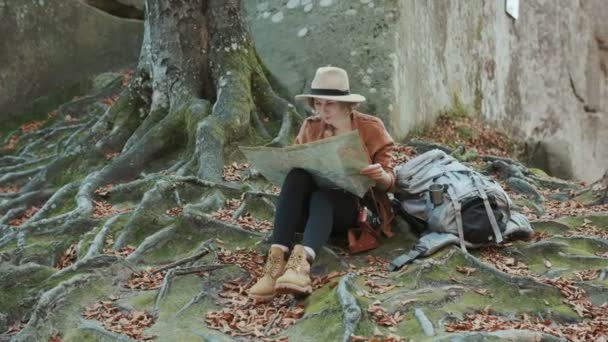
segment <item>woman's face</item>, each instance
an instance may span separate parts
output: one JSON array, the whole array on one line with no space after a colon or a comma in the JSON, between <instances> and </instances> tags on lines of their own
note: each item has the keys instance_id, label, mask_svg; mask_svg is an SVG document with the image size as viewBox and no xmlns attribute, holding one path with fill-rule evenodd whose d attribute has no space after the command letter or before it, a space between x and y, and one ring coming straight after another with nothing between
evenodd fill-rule
<instances>
[{"instance_id":1,"label":"woman's face","mask_svg":"<svg viewBox=\"0 0 608 342\"><path fill-rule=\"evenodd\" d=\"M319 99L315 98L313 103L315 112L319 114L326 123L331 124L342 120L350 114L349 106L344 103L337 101L331 100Z\"/></svg>"}]
</instances>

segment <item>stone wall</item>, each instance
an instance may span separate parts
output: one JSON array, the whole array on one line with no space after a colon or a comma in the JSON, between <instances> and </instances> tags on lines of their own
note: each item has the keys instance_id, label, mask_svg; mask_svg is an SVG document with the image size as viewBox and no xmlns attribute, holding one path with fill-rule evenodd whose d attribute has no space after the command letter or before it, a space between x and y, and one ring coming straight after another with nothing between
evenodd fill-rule
<instances>
[{"instance_id":1,"label":"stone wall","mask_svg":"<svg viewBox=\"0 0 608 342\"><path fill-rule=\"evenodd\" d=\"M471 114L480 115L491 124L528 143L530 162L558 176L592 180L598 178L608 166L608 34L608 7L603 0L521 0L519 20L514 20L505 13L503 0L490 1L424 0L244 0L252 32L260 55L270 70L295 94L307 90L316 67L329 64L343 67L349 71L352 90L369 98L361 110L381 117L398 140L413 129L431 123L440 111L454 107L454 103L465 105ZM71 98L93 74L132 65L136 61L141 37L141 22L118 19L72 0L26 0L19 2L0 1L0 105L0 119L4 124L17 115L36 113Z\"/></svg>"},{"instance_id":2,"label":"stone wall","mask_svg":"<svg viewBox=\"0 0 608 342\"><path fill-rule=\"evenodd\" d=\"M608 45L607 26L608 8L603 0L520 1L520 19L515 20L506 14L504 1L410 0L364 0L354 1L271 0L262 2L247 2L253 34L261 56L271 70L295 93L306 90L317 66L329 64L343 67L349 71L353 91L361 93L370 99L362 109L382 117L396 138L401 139L412 129L432 122L439 112L460 103L468 107L471 114L480 115L491 124L528 143L533 162L558 176L592 180L600 177L608 166L608 99L607 74Z\"/></svg>"},{"instance_id":3,"label":"stone wall","mask_svg":"<svg viewBox=\"0 0 608 342\"><path fill-rule=\"evenodd\" d=\"M91 76L100 73L134 66L138 57L143 27L140 22L118 19L82 4L76 0L22 0L18 1L0 0L0 102L0 121L5 126L22 119L12 120L19 116L34 117L45 114L46 110L65 102L75 95L85 92L90 83Z\"/></svg>"}]
</instances>

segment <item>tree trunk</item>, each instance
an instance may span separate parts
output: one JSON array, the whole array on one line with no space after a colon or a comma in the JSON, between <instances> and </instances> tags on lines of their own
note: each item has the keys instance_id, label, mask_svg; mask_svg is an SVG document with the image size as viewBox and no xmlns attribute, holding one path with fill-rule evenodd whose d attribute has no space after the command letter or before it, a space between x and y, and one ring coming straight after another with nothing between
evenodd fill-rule
<instances>
[{"instance_id":1,"label":"tree trunk","mask_svg":"<svg viewBox=\"0 0 608 342\"><path fill-rule=\"evenodd\" d=\"M121 85L113 82L101 92L63 105L57 111L59 116L80 114L80 123L70 125L60 120L44 131L23 135L16 131L5 139L5 147L14 135L19 139L10 156L0 157L0 187L17 188L13 193L0 190L0 242L1 256L15 267L30 262L52 267L72 242L80 247L78 265L94 264L108 231L121 217L126 219L115 233L115 250L127 245L137 246L139 255L187 230L200 228L200 215L184 213L185 220L168 218L165 213L168 209L189 204L180 199L179 193L194 193L209 200L196 204L200 209L217 202L218 191L235 196L235 187L223 185L224 150L229 144L253 134L261 134L272 145L287 145L292 127L300 118L293 105L286 101L280 87L261 64L243 17L241 0L146 0L143 13L118 1L85 1L91 5L112 14L133 18L144 17L144 37L138 63L128 84L116 97L111 96ZM137 204L131 212L114 214L110 218L96 217L94 213L102 198L95 192L107 185L114 185L111 199L117 202L125 198ZM27 317L36 302L19 303L7 309L11 319ZM38 240L56 239L51 248L40 250ZM50 137L59 139L54 149L41 151ZM232 226L209 220L205 224L245 232ZM20 336L24 339L31 338L36 326L27 327ZM43 324L44 320L32 320L32 325ZM83 282L75 282L59 292ZM27 214L37 207L39 212ZM275 135L271 140L268 131Z\"/></svg>"}]
</instances>

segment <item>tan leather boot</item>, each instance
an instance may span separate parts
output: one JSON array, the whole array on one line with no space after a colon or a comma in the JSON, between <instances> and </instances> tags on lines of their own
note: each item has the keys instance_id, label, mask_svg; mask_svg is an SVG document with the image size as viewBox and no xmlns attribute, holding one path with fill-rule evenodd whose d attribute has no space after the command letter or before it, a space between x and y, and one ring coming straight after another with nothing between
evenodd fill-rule
<instances>
[{"instance_id":1,"label":"tan leather boot","mask_svg":"<svg viewBox=\"0 0 608 342\"><path fill-rule=\"evenodd\" d=\"M312 289L310 275L310 265L307 259L307 255L302 245L295 245L286 266L284 274L277 279L275 287L278 293L289 293L297 295L307 295L311 293Z\"/></svg>"},{"instance_id":2,"label":"tan leather boot","mask_svg":"<svg viewBox=\"0 0 608 342\"><path fill-rule=\"evenodd\" d=\"M271 300L276 295L275 286L276 279L284 273L286 263L283 250L278 247L271 247L266 263L263 270L262 276L248 291L249 296L259 302L263 302Z\"/></svg>"}]
</instances>

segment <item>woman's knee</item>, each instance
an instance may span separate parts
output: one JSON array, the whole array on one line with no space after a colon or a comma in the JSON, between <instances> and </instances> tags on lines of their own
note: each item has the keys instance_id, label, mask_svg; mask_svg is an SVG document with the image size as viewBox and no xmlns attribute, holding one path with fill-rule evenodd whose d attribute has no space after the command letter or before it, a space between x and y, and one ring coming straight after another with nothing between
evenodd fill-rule
<instances>
[{"instance_id":1,"label":"woman's knee","mask_svg":"<svg viewBox=\"0 0 608 342\"><path fill-rule=\"evenodd\" d=\"M309 187L315 185L312 175L307 171L303 169L297 168L293 168L295 169L290 170L285 179L284 184L295 185Z\"/></svg>"}]
</instances>

